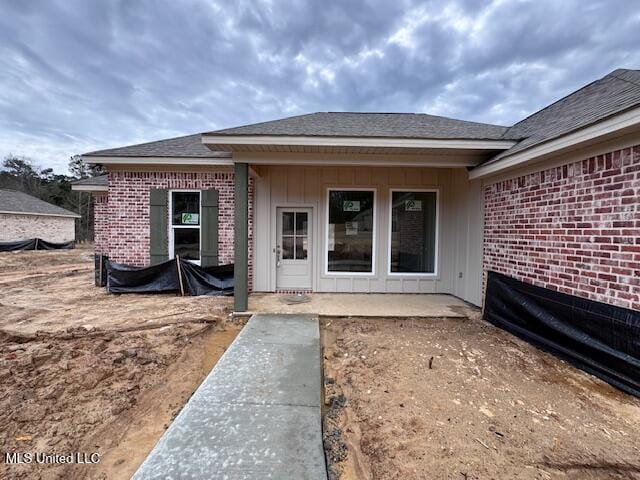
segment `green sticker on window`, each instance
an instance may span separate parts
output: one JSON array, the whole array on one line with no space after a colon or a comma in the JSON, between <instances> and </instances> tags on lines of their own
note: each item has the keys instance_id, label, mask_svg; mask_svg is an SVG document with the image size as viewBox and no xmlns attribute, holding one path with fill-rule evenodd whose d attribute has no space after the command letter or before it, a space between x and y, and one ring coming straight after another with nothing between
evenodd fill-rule
<instances>
[{"instance_id":1,"label":"green sticker on window","mask_svg":"<svg viewBox=\"0 0 640 480\"><path fill-rule=\"evenodd\" d=\"M199 224L199 214L187 213L182 213L181 216L181 223L184 225L195 225Z\"/></svg>"},{"instance_id":2,"label":"green sticker on window","mask_svg":"<svg viewBox=\"0 0 640 480\"><path fill-rule=\"evenodd\" d=\"M348 212L360 212L360 201L343 201L343 211Z\"/></svg>"}]
</instances>

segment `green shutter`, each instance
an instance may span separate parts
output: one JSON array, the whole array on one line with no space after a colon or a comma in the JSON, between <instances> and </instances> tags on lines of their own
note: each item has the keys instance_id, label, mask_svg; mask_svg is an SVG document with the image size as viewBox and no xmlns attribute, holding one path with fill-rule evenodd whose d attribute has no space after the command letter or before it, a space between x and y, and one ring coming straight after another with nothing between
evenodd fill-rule
<instances>
[{"instance_id":1,"label":"green shutter","mask_svg":"<svg viewBox=\"0 0 640 480\"><path fill-rule=\"evenodd\" d=\"M150 263L153 265L167 261L169 257L168 252L168 191L165 189L150 189Z\"/></svg>"},{"instance_id":2,"label":"green shutter","mask_svg":"<svg viewBox=\"0 0 640 480\"><path fill-rule=\"evenodd\" d=\"M201 191L201 210L202 214L201 231L201 266L205 267L218 265L218 212L219 208L218 197L218 191L214 189L210 189Z\"/></svg>"}]
</instances>

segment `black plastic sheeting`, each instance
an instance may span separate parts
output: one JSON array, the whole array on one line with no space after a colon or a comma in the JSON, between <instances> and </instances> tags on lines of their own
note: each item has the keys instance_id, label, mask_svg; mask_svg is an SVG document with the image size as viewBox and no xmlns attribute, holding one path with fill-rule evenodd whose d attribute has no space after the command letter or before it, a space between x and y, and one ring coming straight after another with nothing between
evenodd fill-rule
<instances>
[{"instance_id":1,"label":"black plastic sheeting","mask_svg":"<svg viewBox=\"0 0 640 480\"><path fill-rule=\"evenodd\" d=\"M628 393L640 397L640 312L581 298L528 284L495 272L488 272L484 316L486 320L535 345L556 355Z\"/></svg>"},{"instance_id":2,"label":"black plastic sheeting","mask_svg":"<svg viewBox=\"0 0 640 480\"><path fill-rule=\"evenodd\" d=\"M146 267L134 267L109 261L105 256L101 259L96 254L96 284L101 283L106 274L106 285L108 293L156 293L177 292L194 296L207 295L232 295L234 287L233 265L203 268L192 263L181 259L173 259L159 264ZM105 273L97 271L100 265L106 265Z\"/></svg>"},{"instance_id":3,"label":"black plastic sheeting","mask_svg":"<svg viewBox=\"0 0 640 480\"><path fill-rule=\"evenodd\" d=\"M59 243L51 242L38 238L12 242L0 242L0 251L14 251L37 250L48 250L69 249L73 249L75 246L75 242L73 241Z\"/></svg>"}]
</instances>

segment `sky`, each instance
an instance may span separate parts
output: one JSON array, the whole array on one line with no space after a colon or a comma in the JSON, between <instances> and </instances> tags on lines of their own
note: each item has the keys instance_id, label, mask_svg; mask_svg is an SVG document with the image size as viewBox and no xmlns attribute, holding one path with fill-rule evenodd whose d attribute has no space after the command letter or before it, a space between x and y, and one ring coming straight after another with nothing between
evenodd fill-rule
<instances>
[{"instance_id":1,"label":"sky","mask_svg":"<svg viewBox=\"0 0 640 480\"><path fill-rule=\"evenodd\" d=\"M445 1L383 0L324 0L320 1L234 0L223 1L187 0L2 0L0 20L0 159L9 154L30 157L35 164L65 174L70 155L320 111L422 112L507 126L617 68L640 68L640 9L637 0L453 0Z\"/></svg>"}]
</instances>

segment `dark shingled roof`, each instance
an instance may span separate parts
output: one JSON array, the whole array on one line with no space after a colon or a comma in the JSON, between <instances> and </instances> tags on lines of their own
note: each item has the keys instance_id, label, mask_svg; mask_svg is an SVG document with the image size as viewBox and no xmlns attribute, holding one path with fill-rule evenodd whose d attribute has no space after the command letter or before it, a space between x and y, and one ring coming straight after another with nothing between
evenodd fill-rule
<instances>
[{"instance_id":1,"label":"dark shingled roof","mask_svg":"<svg viewBox=\"0 0 640 480\"><path fill-rule=\"evenodd\" d=\"M7 189L0 189L0 212L6 212L27 213L45 215L70 216L79 217L79 215L73 212L44 201L20 191Z\"/></svg>"},{"instance_id":2,"label":"dark shingled roof","mask_svg":"<svg viewBox=\"0 0 640 480\"><path fill-rule=\"evenodd\" d=\"M502 152L494 157L487 163L491 163L519 152L536 145L542 143L587 126L640 104L640 70L632 70L618 69L548 106L510 127L504 136L505 139L521 139L521 141L508 150Z\"/></svg>"},{"instance_id":3,"label":"dark shingled roof","mask_svg":"<svg viewBox=\"0 0 640 480\"><path fill-rule=\"evenodd\" d=\"M77 180L72 182L72 185L100 186L108 186L108 175L104 174L106 175L101 175Z\"/></svg>"},{"instance_id":4,"label":"dark shingled roof","mask_svg":"<svg viewBox=\"0 0 640 480\"><path fill-rule=\"evenodd\" d=\"M333 137L337 136L356 137L428 139L510 140L519 142L509 149L491 158L487 163L491 163L576 130L587 126L640 104L640 70L618 69L509 127L460 120L425 114L403 113L376 113L320 112L210 132L211 135L222 136L229 135ZM228 152L212 152L201 141L201 133L182 137L87 153L88 157L116 156L131 157L195 157L228 158L232 155Z\"/></svg>"},{"instance_id":5,"label":"dark shingled roof","mask_svg":"<svg viewBox=\"0 0 640 480\"><path fill-rule=\"evenodd\" d=\"M343 112L318 112L289 118L209 132L213 135L301 136L399 138L426 139L455 139L500 140L508 127L460 120L426 114L412 113L365 113Z\"/></svg>"},{"instance_id":6,"label":"dark shingled roof","mask_svg":"<svg viewBox=\"0 0 640 480\"><path fill-rule=\"evenodd\" d=\"M215 158L226 157L230 157L230 153L224 152L213 152L201 142L201 134L191 135L156 141L117 148L102 150L83 154L83 156L95 157L104 156L108 157L112 156L133 157L210 157Z\"/></svg>"}]
</instances>

